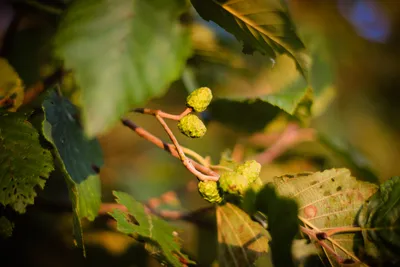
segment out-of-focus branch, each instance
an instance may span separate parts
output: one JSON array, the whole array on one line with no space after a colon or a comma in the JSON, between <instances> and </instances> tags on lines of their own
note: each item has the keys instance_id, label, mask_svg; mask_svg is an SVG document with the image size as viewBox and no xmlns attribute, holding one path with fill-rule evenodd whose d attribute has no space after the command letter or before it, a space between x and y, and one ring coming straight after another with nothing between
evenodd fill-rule
<instances>
[{"instance_id":1,"label":"out-of-focus branch","mask_svg":"<svg viewBox=\"0 0 400 267\"><path fill-rule=\"evenodd\" d=\"M315 132L314 129L302 129L296 124L289 124L282 134L278 136L272 135L273 136L264 135L264 137L261 136L253 137L252 143L257 139L260 143L264 143L272 142L269 148L255 157L255 160L262 164L266 164L271 162L285 152L291 147L297 144L302 142L314 140L315 136Z\"/></svg>"}]
</instances>

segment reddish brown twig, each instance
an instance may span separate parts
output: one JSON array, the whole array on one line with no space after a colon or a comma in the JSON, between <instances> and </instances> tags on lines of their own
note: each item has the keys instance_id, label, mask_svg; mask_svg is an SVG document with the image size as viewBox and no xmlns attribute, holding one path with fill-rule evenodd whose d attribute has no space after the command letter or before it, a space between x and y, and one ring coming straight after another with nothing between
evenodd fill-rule
<instances>
[{"instance_id":1,"label":"reddish brown twig","mask_svg":"<svg viewBox=\"0 0 400 267\"><path fill-rule=\"evenodd\" d=\"M179 121L181 119L185 116L193 111L191 108L186 108L181 114L177 115L170 114L162 111L160 110L156 110L145 108L137 108L132 110L134 112L151 115L155 116L157 115L163 118Z\"/></svg>"},{"instance_id":2,"label":"reddish brown twig","mask_svg":"<svg viewBox=\"0 0 400 267\"><path fill-rule=\"evenodd\" d=\"M127 119L121 119L122 123L129 128L136 132L138 135L154 144L164 150L168 152L175 157L179 158L179 154L175 146L174 145L163 142L162 140L148 132L131 121ZM191 163L194 168L198 171L211 177L218 177L219 175L215 172L208 168L194 161L190 160Z\"/></svg>"}]
</instances>

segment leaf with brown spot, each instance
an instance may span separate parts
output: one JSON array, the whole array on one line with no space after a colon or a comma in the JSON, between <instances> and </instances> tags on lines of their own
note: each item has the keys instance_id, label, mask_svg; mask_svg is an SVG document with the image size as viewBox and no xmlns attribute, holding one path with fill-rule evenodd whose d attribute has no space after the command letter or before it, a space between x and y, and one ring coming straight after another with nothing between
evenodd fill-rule
<instances>
[{"instance_id":1,"label":"leaf with brown spot","mask_svg":"<svg viewBox=\"0 0 400 267\"><path fill-rule=\"evenodd\" d=\"M250 266L260 257L267 254L269 247L269 234L261 225L255 222L243 211L229 202L221 206L218 206L216 211L218 232L218 253L219 263L221 267Z\"/></svg>"},{"instance_id":2,"label":"leaf with brown spot","mask_svg":"<svg viewBox=\"0 0 400 267\"><path fill-rule=\"evenodd\" d=\"M355 219L361 207L370 196L376 192L377 186L373 184L356 180L347 169L332 169L321 172L311 173L305 173L289 176L283 176L274 178L274 183L279 194L295 199L299 205L299 216L306 226L321 231L326 231L340 227L353 227L357 225ZM350 258L357 261L355 257L363 244L361 233L346 232L333 235L326 241L343 259ZM335 260L332 255L324 251L330 263L334 264Z\"/></svg>"}]
</instances>

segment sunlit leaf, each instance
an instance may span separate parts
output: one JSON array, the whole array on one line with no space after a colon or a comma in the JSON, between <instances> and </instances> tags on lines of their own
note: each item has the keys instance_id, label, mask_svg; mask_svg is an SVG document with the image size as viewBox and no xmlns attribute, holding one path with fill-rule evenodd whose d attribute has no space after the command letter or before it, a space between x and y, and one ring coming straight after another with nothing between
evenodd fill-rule
<instances>
[{"instance_id":1,"label":"sunlit leaf","mask_svg":"<svg viewBox=\"0 0 400 267\"><path fill-rule=\"evenodd\" d=\"M181 248L176 236L174 236L175 231L168 223L153 215L149 214L145 210L144 206L126 193L114 191L113 193L117 199L117 202L127 208L127 212L116 209L109 214L117 221L117 227L118 231L147 242L145 248L154 256L163 262L171 266L181 266L184 264L193 263L195 262L190 261L186 255L181 252Z\"/></svg>"},{"instance_id":2,"label":"sunlit leaf","mask_svg":"<svg viewBox=\"0 0 400 267\"><path fill-rule=\"evenodd\" d=\"M393 264L399 264L400 260L399 250L400 252L400 177L394 177L379 186L378 190L364 205L358 217L358 222L361 227L369 229L363 232L364 241L366 245L365 253L381 262L390 262Z\"/></svg>"},{"instance_id":3,"label":"sunlit leaf","mask_svg":"<svg viewBox=\"0 0 400 267\"><path fill-rule=\"evenodd\" d=\"M9 206L19 213L25 213L27 205L33 204L36 196L36 188L44 188L46 180L53 169L53 160L50 151L42 148L39 141L39 135L35 128L27 120L28 115L16 113L5 113L0 115L0 203L5 206Z\"/></svg>"},{"instance_id":4,"label":"sunlit leaf","mask_svg":"<svg viewBox=\"0 0 400 267\"><path fill-rule=\"evenodd\" d=\"M267 254L269 248L268 242L269 240L269 235L265 229L261 225L254 221L244 212L241 209L230 203L225 204L217 207L216 213L218 232L218 252L219 266L224 266L228 267L235 266L250 266L260 257Z\"/></svg>"},{"instance_id":5,"label":"sunlit leaf","mask_svg":"<svg viewBox=\"0 0 400 267\"><path fill-rule=\"evenodd\" d=\"M180 23L179 17L186 7L186 1L182 0L165 1L161 0L151 0L147 1L133 0L108 1L104 0L88 0L86 1L74 1L68 9L61 23L55 41L56 53L64 60L66 67L71 69L75 72L77 81L82 90L83 119L85 131L92 136L110 128L126 112L133 106L143 104L151 98L162 95L170 83L178 78L191 51L190 46L190 31Z\"/></svg>"},{"instance_id":6,"label":"sunlit leaf","mask_svg":"<svg viewBox=\"0 0 400 267\"><path fill-rule=\"evenodd\" d=\"M328 231L340 227L351 227L355 226L355 219L359 210L363 204L376 190L376 185L365 182L358 181L353 177L347 169L331 169L323 172L309 173L302 173L274 178L274 183L279 194L296 199L299 206L299 217L306 227L319 231ZM357 261L356 254L362 245L362 239L360 233L347 232L343 233L339 232L328 239L324 241L329 245L344 259L350 259ZM325 250L324 252L332 264L335 260L330 253Z\"/></svg>"},{"instance_id":7,"label":"sunlit leaf","mask_svg":"<svg viewBox=\"0 0 400 267\"><path fill-rule=\"evenodd\" d=\"M279 0L191 0L193 5L201 16L207 21L212 20L229 32L244 43L244 52L252 52L256 50L274 59L276 54L285 53L294 59L297 67L304 77L308 77L308 59L304 51L304 46L302 42L295 32L295 28L289 17L287 9L284 2Z\"/></svg>"},{"instance_id":8,"label":"sunlit leaf","mask_svg":"<svg viewBox=\"0 0 400 267\"><path fill-rule=\"evenodd\" d=\"M0 111L3 110L12 111L16 111L23 101L24 97L24 89L22 81L18 75L6 59L0 58Z\"/></svg>"},{"instance_id":9,"label":"sunlit leaf","mask_svg":"<svg viewBox=\"0 0 400 267\"><path fill-rule=\"evenodd\" d=\"M43 108L45 115L45 119L43 122L43 133L47 140L53 144L60 162L62 168L65 174L73 207L74 215L74 232L76 241L78 246L83 247L83 241L81 225L81 219L86 218L93 221L96 216L101 203L101 188L100 179L98 175L99 169L103 164L102 151L100 145L96 139L89 140L85 135L78 121L78 113L76 107L71 104L68 100L58 95L53 90L43 103Z\"/></svg>"}]
</instances>

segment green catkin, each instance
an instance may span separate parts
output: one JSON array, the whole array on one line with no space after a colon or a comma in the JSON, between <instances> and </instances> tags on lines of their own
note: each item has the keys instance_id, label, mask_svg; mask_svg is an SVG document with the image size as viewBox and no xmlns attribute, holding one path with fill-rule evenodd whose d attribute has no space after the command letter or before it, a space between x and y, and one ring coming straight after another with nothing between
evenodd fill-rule
<instances>
[{"instance_id":1,"label":"green catkin","mask_svg":"<svg viewBox=\"0 0 400 267\"><path fill-rule=\"evenodd\" d=\"M203 122L195 115L193 114L188 114L179 121L178 126L179 130L185 135L191 138L199 138L205 135L207 129Z\"/></svg>"},{"instance_id":2,"label":"green catkin","mask_svg":"<svg viewBox=\"0 0 400 267\"><path fill-rule=\"evenodd\" d=\"M194 111L199 112L206 110L212 99L212 94L211 90L207 87L202 87L195 90L188 96L186 101L186 105L194 110Z\"/></svg>"}]
</instances>

